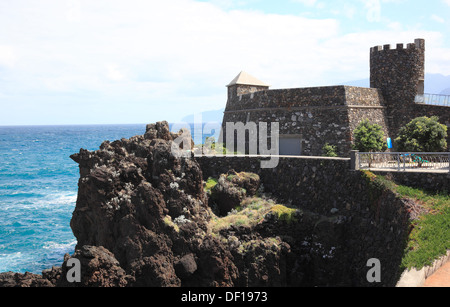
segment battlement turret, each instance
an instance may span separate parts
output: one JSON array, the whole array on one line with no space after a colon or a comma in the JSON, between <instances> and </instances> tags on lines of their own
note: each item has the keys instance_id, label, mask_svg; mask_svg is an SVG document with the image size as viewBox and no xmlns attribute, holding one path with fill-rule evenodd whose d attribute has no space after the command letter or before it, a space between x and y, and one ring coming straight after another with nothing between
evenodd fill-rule
<instances>
[{"instance_id":1,"label":"battlement turret","mask_svg":"<svg viewBox=\"0 0 450 307\"><path fill-rule=\"evenodd\" d=\"M405 49L405 45L402 43L397 44L395 49L392 48L392 45L388 44L381 46L376 46L371 48L370 51L371 53L383 51L396 50L405 50L403 49L412 50L417 50L421 49L421 50L425 51L425 40L423 39L416 39L414 43L408 43Z\"/></svg>"},{"instance_id":2,"label":"battlement turret","mask_svg":"<svg viewBox=\"0 0 450 307\"><path fill-rule=\"evenodd\" d=\"M371 87L381 89L384 96L388 103L399 104L406 104L414 103L415 96L424 92L425 62L425 39L416 39L414 43L407 44L405 49L404 44L397 44L396 48L391 48L391 45L375 46L370 49L370 79Z\"/></svg>"},{"instance_id":3,"label":"battlement turret","mask_svg":"<svg viewBox=\"0 0 450 307\"><path fill-rule=\"evenodd\" d=\"M377 46L370 48L370 86L381 90L387 108L389 121L395 132L400 124L405 122L410 117L403 111L414 104L416 96L424 94L425 64L425 39L416 39L414 43L410 43L405 46L402 44L397 44L395 49L391 45Z\"/></svg>"}]
</instances>

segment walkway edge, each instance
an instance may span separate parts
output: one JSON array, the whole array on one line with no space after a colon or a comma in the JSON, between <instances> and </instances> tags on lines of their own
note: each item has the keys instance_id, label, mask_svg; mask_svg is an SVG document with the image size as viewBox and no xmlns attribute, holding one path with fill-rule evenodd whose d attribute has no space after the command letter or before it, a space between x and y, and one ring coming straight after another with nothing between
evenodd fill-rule
<instances>
[{"instance_id":1,"label":"walkway edge","mask_svg":"<svg viewBox=\"0 0 450 307\"><path fill-rule=\"evenodd\" d=\"M439 269L450 260L450 251L448 251L446 256L444 256L435 261L432 266L424 267L419 271L414 268L410 270L405 270L402 275L396 286L397 287L421 287L425 284L425 280L435 273Z\"/></svg>"}]
</instances>

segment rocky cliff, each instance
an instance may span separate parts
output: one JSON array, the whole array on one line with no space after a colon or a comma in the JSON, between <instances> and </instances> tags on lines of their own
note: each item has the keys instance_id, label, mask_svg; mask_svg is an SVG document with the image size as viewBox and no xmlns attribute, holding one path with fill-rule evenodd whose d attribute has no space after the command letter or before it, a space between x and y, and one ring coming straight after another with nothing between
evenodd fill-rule
<instances>
[{"instance_id":1,"label":"rocky cliff","mask_svg":"<svg viewBox=\"0 0 450 307\"><path fill-rule=\"evenodd\" d=\"M52 268L44 271L42 275L5 273L0 275L0 286L118 286L122 287L143 286L163 287L194 286L286 286L286 257L291 247L276 236L259 234L252 225L234 228L233 223L212 229L220 219L209 207L201 169L193 157L178 155L183 150L173 141L183 133L176 134L170 133L167 121L147 126L145 135L100 144L100 149L94 152L82 149L70 157L79 164L80 174L78 196L70 227L78 241L74 255L66 255L61 268ZM78 283L71 283L66 279L69 269L68 262L72 257L80 260L82 280ZM246 189L236 183L228 182L225 188L232 192L239 188L241 200L246 197ZM270 207L265 207L259 223L271 223ZM256 189L246 184L246 188L255 195ZM253 186L258 185L258 178L252 177ZM222 199L227 195L223 187L220 191Z\"/></svg>"},{"instance_id":2,"label":"rocky cliff","mask_svg":"<svg viewBox=\"0 0 450 307\"><path fill-rule=\"evenodd\" d=\"M70 225L78 243L74 254L65 256L60 267L49 268L40 275L8 273L0 274L0 286L51 287L135 287L139 286L160 287L228 287L343 286L393 286L398 279L399 267L410 226L409 222L421 208L417 204L401 198L363 172L351 172L347 159L281 159L278 168L267 170L258 169L260 158L199 158L184 150L179 138L193 142L185 130L177 134L169 132L167 121L148 125L144 135L101 144L99 150L93 152L82 149L70 157L79 164L80 174L78 196ZM383 282L371 285L367 279L367 261L371 258L381 259ZM75 282L71 279L74 258L81 264L81 278Z\"/></svg>"}]
</instances>

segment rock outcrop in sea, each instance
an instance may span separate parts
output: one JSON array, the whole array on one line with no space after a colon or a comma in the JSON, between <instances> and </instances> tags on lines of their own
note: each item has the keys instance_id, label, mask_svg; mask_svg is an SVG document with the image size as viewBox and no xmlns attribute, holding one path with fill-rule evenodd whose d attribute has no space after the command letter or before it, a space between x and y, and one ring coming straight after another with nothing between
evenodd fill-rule
<instances>
[{"instance_id":1,"label":"rock outcrop in sea","mask_svg":"<svg viewBox=\"0 0 450 307\"><path fill-rule=\"evenodd\" d=\"M241 181L237 173L226 174L211 192L216 197L220 210L215 213L208 204L210 196L206 192L201 168L192 155L183 155L183 150L174 140L185 135L192 143L190 136L184 130L177 134L171 133L167 121L148 125L145 134L112 142L106 141L94 152L82 149L70 157L79 164L80 175L78 197L70 225L78 242L74 254L65 256L60 267L49 268L40 275L32 274L6 273L0 274L0 286L34 286L38 287L71 286L100 287L132 287L136 286L163 287L198 286L202 287L243 286L283 286L289 284L286 272L286 258L290 252L290 246L269 230L276 228L262 225L269 223L288 223L277 219L275 211L270 210L276 203L261 205L261 198L248 203L253 205L260 200L258 220L248 220L241 224L232 219L227 219L227 213L246 197L254 196L259 186L259 176L252 174ZM81 282L70 283L67 277L71 268L68 264L71 258L78 259L81 267ZM235 201L231 207L226 204L226 199Z\"/></svg>"},{"instance_id":2,"label":"rock outcrop in sea","mask_svg":"<svg viewBox=\"0 0 450 307\"><path fill-rule=\"evenodd\" d=\"M351 171L348 159L296 158L280 158L279 167L272 169L259 168L262 157L222 157L196 156L184 146L194 143L186 130L171 134L167 121L147 126L145 134L112 142L106 141L95 151L82 150L70 157L78 163L80 173L77 202L70 224L77 241L74 253L65 255L60 267L52 267L39 274L0 273L0 287L259 287L334 286L395 286L401 273L401 264L412 222L426 210L420 203L395 193L395 183L367 171ZM368 278L368 260L380 259L382 282L373 284ZM446 184L447 175L443 173L442 182Z\"/></svg>"}]
</instances>

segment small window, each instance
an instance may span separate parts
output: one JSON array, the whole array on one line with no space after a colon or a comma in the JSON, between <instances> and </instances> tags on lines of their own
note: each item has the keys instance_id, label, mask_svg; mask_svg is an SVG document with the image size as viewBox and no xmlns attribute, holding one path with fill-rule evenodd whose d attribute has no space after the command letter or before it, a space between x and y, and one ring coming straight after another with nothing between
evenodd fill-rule
<instances>
[{"instance_id":1,"label":"small window","mask_svg":"<svg viewBox=\"0 0 450 307\"><path fill-rule=\"evenodd\" d=\"M281 155L300 156L302 153L302 137L300 136L296 136L280 135L279 142L279 154Z\"/></svg>"}]
</instances>

